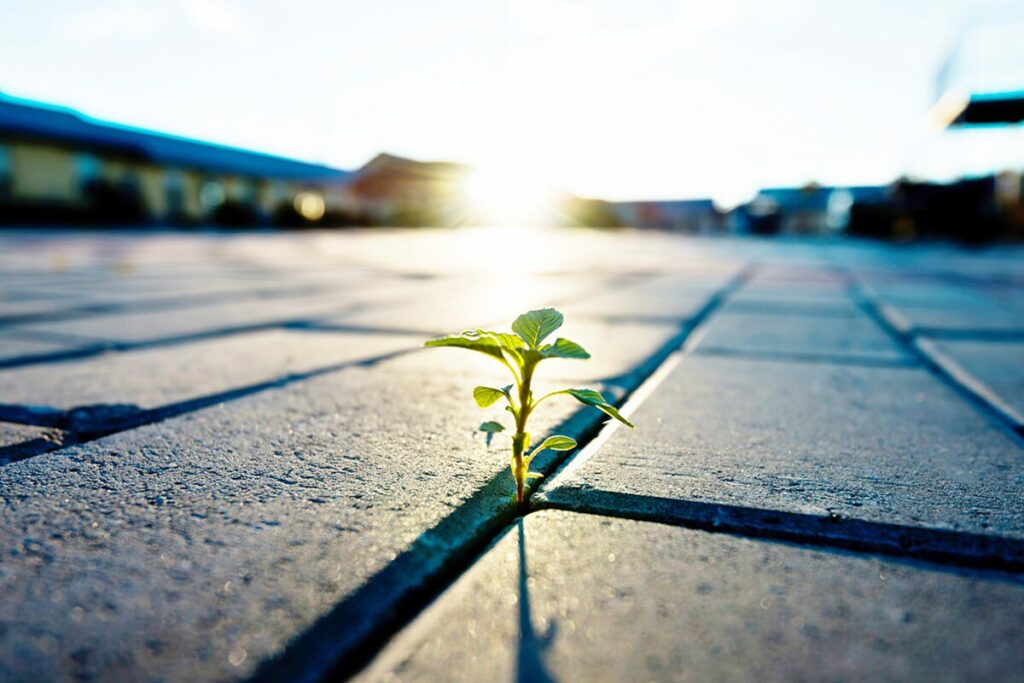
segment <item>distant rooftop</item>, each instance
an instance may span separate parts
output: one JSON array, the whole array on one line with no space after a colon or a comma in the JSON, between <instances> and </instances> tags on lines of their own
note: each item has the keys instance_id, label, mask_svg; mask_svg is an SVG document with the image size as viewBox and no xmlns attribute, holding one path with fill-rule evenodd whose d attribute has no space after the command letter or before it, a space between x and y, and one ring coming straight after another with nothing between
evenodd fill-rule
<instances>
[{"instance_id":1,"label":"distant rooftop","mask_svg":"<svg viewBox=\"0 0 1024 683\"><path fill-rule=\"evenodd\" d=\"M1015 21L1000 21L970 26L966 29L940 71L937 80L937 99L934 109L935 117L945 126L960 126L1012 124L1024 122L1024 48L1024 17Z\"/></svg>"},{"instance_id":2,"label":"distant rooftop","mask_svg":"<svg viewBox=\"0 0 1024 683\"><path fill-rule=\"evenodd\" d=\"M273 155L176 136L98 120L69 108L18 98L0 93L0 138L26 138L60 142L149 162L164 166L195 169L248 176L317 181L343 180L350 175L347 171Z\"/></svg>"}]
</instances>

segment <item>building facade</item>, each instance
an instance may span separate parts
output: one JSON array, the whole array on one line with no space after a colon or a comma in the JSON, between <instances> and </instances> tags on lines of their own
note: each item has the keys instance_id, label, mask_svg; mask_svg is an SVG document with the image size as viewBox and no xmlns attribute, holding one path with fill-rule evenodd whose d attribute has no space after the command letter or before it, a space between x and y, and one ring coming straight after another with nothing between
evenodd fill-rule
<instances>
[{"instance_id":1,"label":"building facade","mask_svg":"<svg viewBox=\"0 0 1024 683\"><path fill-rule=\"evenodd\" d=\"M346 182L351 173L330 167L98 121L69 109L0 95L0 223L70 222L255 225L274 222L316 222L330 211L343 211L347 200Z\"/></svg>"}]
</instances>

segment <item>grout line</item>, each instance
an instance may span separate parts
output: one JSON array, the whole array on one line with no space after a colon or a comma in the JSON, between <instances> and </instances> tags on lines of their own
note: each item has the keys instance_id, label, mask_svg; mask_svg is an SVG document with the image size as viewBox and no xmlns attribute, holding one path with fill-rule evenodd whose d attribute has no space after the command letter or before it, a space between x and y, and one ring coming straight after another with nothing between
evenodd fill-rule
<instances>
[{"instance_id":1,"label":"grout line","mask_svg":"<svg viewBox=\"0 0 1024 683\"><path fill-rule=\"evenodd\" d=\"M940 381L964 399L992 422L1004 430L1017 445L1024 446L1024 426L1015 420L1013 411L1007 412L1000 401L993 402L991 393L987 390L978 391L979 382L966 372L954 372L920 345L912 326L903 329L886 315L887 308L867 291L863 283L852 276L850 294L855 302L871 319L914 357ZM965 377L971 377L971 381L967 381Z\"/></svg>"},{"instance_id":2,"label":"grout line","mask_svg":"<svg viewBox=\"0 0 1024 683\"><path fill-rule=\"evenodd\" d=\"M337 363L297 373L292 373L269 380L212 394L192 398L150 409L143 409L105 423L101 420L96 426L75 426L73 417L74 409L41 413L38 419L32 420L30 412L13 405L0 406L0 419L10 422L45 427L55 427L61 429L65 435L66 443L53 443L51 448L40 450L43 444L38 444L35 449L27 448L28 441L0 449L0 457L9 452L5 460L0 460L0 467L69 446L83 444L121 432L156 423L225 402L241 399L272 389L282 388L298 382L355 367L370 367L388 360L420 351L422 347L414 346L370 357ZM19 455L17 447L27 447Z\"/></svg>"},{"instance_id":3,"label":"grout line","mask_svg":"<svg viewBox=\"0 0 1024 683\"><path fill-rule=\"evenodd\" d=\"M746 538L760 539L873 554L899 559L922 561L937 565L1017 573L1024 571L1024 539L951 530L928 526L913 526L834 515L825 516L775 509L744 506L689 499L674 499L590 489L586 489L588 500L584 502L576 497L585 491L579 488L562 488L559 499L544 498L536 510L559 510L663 524Z\"/></svg>"},{"instance_id":4,"label":"grout line","mask_svg":"<svg viewBox=\"0 0 1024 683\"><path fill-rule=\"evenodd\" d=\"M975 401L986 405L995 412L1019 434L1024 427L1024 416L1004 401L981 381L971 374L952 358L940 350L933 341L926 338L915 337L912 344L953 380L961 386L962 390L972 395Z\"/></svg>"},{"instance_id":5,"label":"grout line","mask_svg":"<svg viewBox=\"0 0 1024 683\"><path fill-rule=\"evenodd\" d=\"M156 311L170 311L205 307L216 304L231 305L257 303L267 300L292 297L305 297L321 294L327 295L336 293L326 286L301 285L282 289L262 287L258 288L208 292L125 300L102 300L103 293L94 301L66 307L50 311L0 315L0 326L16 326L44 322L58 322L100 316Z\"/></svg>"},{"instance_id":6,"label":"grout line","mask_svg":"<svg viewBox=\"0 0 1024 683\"><path fill-rule=\"evenodd\" d=\"M399 598L399 602L383 620L373 626L370 633L361 637L333 657L334 663L327 675L328 680L347 680L370 667L389 642L425 611L458 580L475 566L478 560L518 521L530 512L529 499L537 490L537 483L528 483L526 507L509 506L508 512L485 519L472 537L453 550L440 569L425 576L421 584ZM733 278L710 297L695 317L681 326L680 331L649 358L626 376L638 382L636 388L625 393L626 404L649 385L651 377L669 372L659 370L678 356L680 348L695 345L702 334L700 323L720 306L737 289L743 285L753 272L753 266L749 264L739 270ZM592 442L602 436L615 421L604 423L587 421L577 439L587 450ZM263 666L254 678L258 680L273 680L289 670L286 661L277 661ZM552 460L539 464L542 469L554 469L553 477L560 467L575 459L571 456L562 460ZM283 659L292 660L308 647L302 642L284 653ZM566 420L571 423L585 415L586 408L581 407ZM472 504L465 503L452 513L452 518L460 518L459 512ZM332 646L329 641L316 643L320 652ZM334 609L345 612L346 600ZM308 633L307 638L315 641L317 633ZM503 471L492 481L497 481L507 473ZM572 431L560 426L555 431ZM397 566L395 561L389 567Z\"/></svg>"},{"instance_id":7,"label":"grout line","mask_svg":"<svg viewBox=\"0 0 1024 683\"><path fill-rule=\"evenodd\" d=\"M632 391L627 393L625 402L620 405L620 412L628 418L647 400L681 362L684 356L691 354L707 334L707 323L711 316L721 308L731 295L750 279L756 267L749 263L731 280L712 296L694 317L685 323L679 335L673 339L670 350L647 377ZM594 439L590 440L580 451L566 459L556 471L542 482L544 488L557 486L558 481L569 478L601 448L621 426L618 421L609 420Z\"/></svg>"},{"instance_id":8,"label":"grout line","mask_svg":"<svg viewBox=\"0 0 1024 683\"><path fill-rule=\"evenodd\" d=\"M63 443L53 443L37 439L0 448L0 467L69 446L82 444L131 429L163 421L219 403L238 399L270 389L287 386L296 382L352 367L368 367L384 361L425 350L418 344L386 354L329 365L203 396L191 398L150 409L141 409L105 423L101 421L95 426L75 426L72 415L76 408L66 410L46 409L10 404L0 404L0 419L16 423L50 428L57 427L63 430L64 439ZM252 331L247 329L224 328L218 330L145 342L109 347L83 349L61 353L61 360L73 360L105 351L128 351L227 336ZM258 324L255 331L266 329L282 329L300 331L319 331L317 320L298 320L281 323ZM348 330L335 330L355 332L383 331L377 328L352 327ZM589 296L589 291L565 298L569 300ZM425 336L429 333L408 331L410 335ZM350 306L349 312L361 310L361 305ZM7 366L0 360L0 370Z\"/></svg>"}]
</instances>

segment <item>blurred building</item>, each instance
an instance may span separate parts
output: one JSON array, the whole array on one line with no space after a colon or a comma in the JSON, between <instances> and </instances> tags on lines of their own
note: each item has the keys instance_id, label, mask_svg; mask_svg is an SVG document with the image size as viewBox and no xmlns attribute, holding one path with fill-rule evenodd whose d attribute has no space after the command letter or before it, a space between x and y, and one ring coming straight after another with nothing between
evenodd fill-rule
<instances>
[{"instance_id":1,"label":"blurred building","mask_svg":"<svg viewBox=\"0 0 1024 683\"><path fill-rule=\"evenodd\" d=\"M383 153L378 155L352 174L347 186L349 191L346 208L351 213L362 218L364 223L388 225L426 225L443 226L459 224L469 218L462 193L465 180L470 170L467 166L448 162L423 162Z\"/></svg>"},{"instance_id":2,"label":"blurred building","mask_svg":"<svg viewBox=\"0 0 1024 683\"><path fill-rule=\"evenodd\" d=\"M936 82L936 103L933 110L934 118L944 125L955 127L988 126L1003 124L1019 124L1024 122L1024 48L1024 18L1014 21L1001 18L989 18L969 24L963 29L946 61L940 70Z\"/></svg>"},{"instance_id":3,"label":"blurred building","mask_svg":"<svg viewBox=\"0 0 1024 683\"><path fill-rule=\"evenodd\" d=\"M887 200L888 192L886 186L866 186L832 187L812 183L799 187L764 188L749 202L739 207L730 214L730 226L733 232L764 235L803 236L827 236L842 233L848 228L851 212L855 204L867 202L883 202Z\"/></svg>"},{"instance_id":4,"label":"blurred building","mask_svg":"<svg viewBox=\"0 0 1024 683\"><path fill-rule=\"evenodd\" d=\"M72 110L0 95L0 222L23 223L53 222L258 224L273 220L318 219L331 207L328 202L343 203L347 200L344 185L350 174L335 168L98 121Z\"/></svg>"},{"instance_id":5,"label":"blurred building","mask_svg":"<svg viewBox=\"0 0 1024 683\"><path fill-rule=\"evenodd\" d=\"M689 234L710 234L720 231L723 224L721 216L710 199L616 202L611 205L612 210L617 214L622 225L646 228L653 228Z\"/></svg>"}]
</instances>

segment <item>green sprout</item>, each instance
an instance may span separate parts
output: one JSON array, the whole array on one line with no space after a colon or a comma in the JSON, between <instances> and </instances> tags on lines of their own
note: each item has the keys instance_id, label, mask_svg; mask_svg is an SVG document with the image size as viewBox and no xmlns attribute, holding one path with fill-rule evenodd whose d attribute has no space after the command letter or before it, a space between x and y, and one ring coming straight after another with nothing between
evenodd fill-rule
<instances>
[{"instance_id":1,"label":"green sprout","mask_svg":"<svg viewBox=\"0 0 1024 683\"><path fill-rule=\"evenodd\" d=\"M552 307L521 314L512 324L512 334L477 329L428 341L424 346L465 348L485 354L504 365L512 375L515 383L500 388L477 386L472 392L478 407L485 408L504 398L508 404L505 409L515 418L515 432L512 437L511 469L516 485L516 504L524 504L526 479L542 475L529 472L530 461L543 450L568 451L576 447L576 441L571 437L559 435L550 436L530 451L531 439L526 423L536 407L549 398L561 395L569 395L584 404L595 408L632 428L632 424L596 390L585 388L573 388L554 391L535 400L531 386L537 365L545 359L590 359L590 354L575 342L559 337L552 343L542 345L543 341L563 324L564 316ZM490 436L506 429L500 422L486 421L478 428Z\"/></svg>"}]
</instances>

